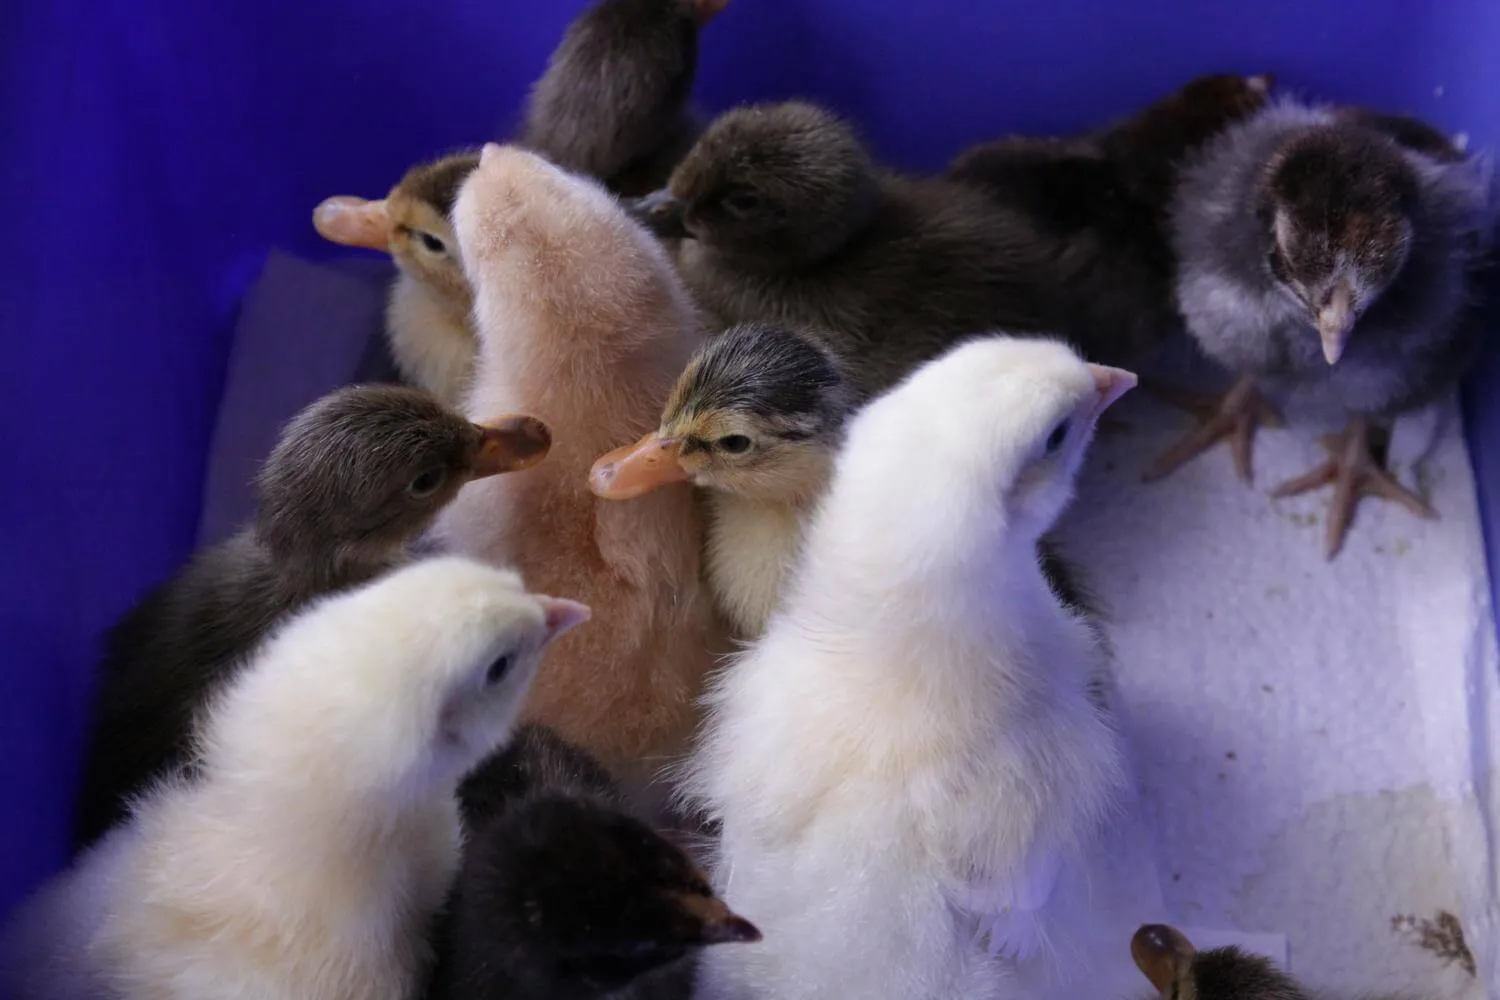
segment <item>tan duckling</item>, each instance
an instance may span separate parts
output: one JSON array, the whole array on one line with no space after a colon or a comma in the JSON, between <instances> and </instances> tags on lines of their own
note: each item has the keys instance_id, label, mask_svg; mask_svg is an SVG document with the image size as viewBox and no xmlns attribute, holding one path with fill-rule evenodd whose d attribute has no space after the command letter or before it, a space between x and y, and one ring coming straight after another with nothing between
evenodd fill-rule
<instances>
[{"instance_id":1,"label":"tan duckling","mask_svg":"<svg viewBox=\"0 0 1500 1000\"><path fill-rule=\"evenodd\" d=\"M523 400L554 432L550 461L504 484L491 480L465 491L439 522L439 531L454 548L519 568L529 584L579 596L593 608L595 626L561 641L541 669L527 715L593 753L633 789L686 749L697 723L696 703L704 678L726 644L699 571L704 530L695 495L684 483L627 506L600 500L588 491L588 471L597 455L654 427L675 380L701 342L697 316L659 243L628 216L604 187L519 148L489 145L457 200L452 218L474 294L480 346L471 410Z\"/></svg>"},{"instance_id":2,"label":"tan duckling","mask_svg":"<svg viewBox=\"0 0 1500 1000\"><path fill-rule=\"evenodd\" d=\"M548 428L532 417L509 416L478 427L419 389L394 386L353 386L331 393L304 409L287 425L259 477L257 521L220 545L205 549L128 613L107 635L74 830L75 847L86 847L127 815L129 800L154 780L187 761L194 721L205 705L243 666L249 654L273 628L306 603L378 577L407 558L409 546L467 483L541 462L551 444Z\"/></svg>"},{"instance_id":3,"label":"tan duckling","mask_svg":"<svg viewBox=\"0 0 1500 1000\"><path fill-rule=\"evenodd\" d=\"M599 178L617 192L640 194L661 184L697 135L697 122L686 106L696 67L698 32L729 0L601 0L582 13L570 26L529 97L521 143L567 169ZM385 199L371 201L347 195L327 199L313 212L317 232L335 243L390 253L399 270L387 311L387 331L392 354L403 379L431 391L451 405L461 405L471 379L476 343L471 324L472 297L448 220L458 189L478 161L478 153L469 149L411 168Z\"/></svg>"},{"instance_id":4,"label":"tan duckling","mask_svg":"<svg viewBox=\"0 0 1500 1000\"><path fill-rule=\"evenodd\" d=\"M826 490L847 421L864 399L817 337L766 324L747 323L714 336L696 354L679 379L663 411L658 429L597 459L590 473L590 486L598 497L627 501L673 482L688 480L705 490L710 510L705 573L719 610L743 639L758 637L764 630L795 562L806 523ZM1053 588L1067 604L1092 616L1091 600L1053 544L1044 541L1038 553Z\"/></svg>"},{"instance_id":5,"label":"tan duckling","mask_svg":"<svg viewBox=\"0 0 1500 1000\"><path fill-rule=\"evenodd\" d=\"M387 335L394 360L404 379L435 394L448 405L461 406L470 381L476 344L470 324L471 295L448 218L458 190L479 159L476 152L462 152L411 168L385 199L371 201L349 195L327 199L314 211L314 224L320 234L335 243L390 253L399 270L387 306Z\"/></svg>"}]
</instances>

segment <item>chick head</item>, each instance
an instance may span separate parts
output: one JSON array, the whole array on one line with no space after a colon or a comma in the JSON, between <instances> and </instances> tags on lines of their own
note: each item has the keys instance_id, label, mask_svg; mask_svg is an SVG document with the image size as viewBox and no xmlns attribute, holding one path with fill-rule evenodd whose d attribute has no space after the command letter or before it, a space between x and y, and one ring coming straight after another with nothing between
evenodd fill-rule
<instances>
[{"instance_id":1,"label":"chick head","mask_svg":"<svg viewBox=\"0 0 1500 1000\"><path fill-rule=\"evenodd\" d=\"M738 326L713 337L692 359L668 399L658 430L597 460L590 475L591 489L606 499L629 499L671 482L689 480L699 486L753 499L796 502L817 496L825 485L846 418L854 403L854 392L832 357L809 338L776 326L752 323Z\"/></svg>"},{"instance_id":2,"label":"chick head","mask_svg":"<svg viewBox=\"0 0 1500 1000\"><path fill-rule=\"evenodd\" d=\"M289 422L259 475L258 533L281 559L366 563L381 563L424 531L464 484L476 478L522 469L541 461L550 449L552 435L544 423L530 416L508 415L479 426L463 418L423 390L397 386L369 385L343 388L311 404Z\"/></svg>"},{"instance_id":3,"label":"chick head","mask_svg":"<svg viewBox=\"0 0 1500 1000\"><path fill-rule=\"evenodd\" d=\"M481 894L476 903L487 920L514 915L513 933L525 942L525 951L563 974L604 990L622 986L638 976L706 945L760 940L760 932L716 897L702 874L681 848L633 817L589 801L555 794L529 801L484 830L471 854L463 891Z\"/></svg>"},{"instance_id":4,"label":"chick head","mask_svg":"<svg viewBox=\"0 0 1500 1000\"><path fill-rule=\"evenodd\" d=\"M740 107L719 117L699 139L673 173L666 188L633 203L631 211L661 236L688 236L741 265L775 268L819 261L841 248L873 215L876 193L875 169L863 142L849 125L822 108L800 102Z\"/></svg>"},{"instance_id":5,"label":"chick head","mask_svg":"<svg viewBox=\"0 0 1500 1000\"><path fill-rule=\"evenodd\" d=\"M1400 274L1413 242L1413 215L1419 195L1417 179L1393 142L1377 133L1348 124L1310 130L1289 142L1270 163L1260 198L1259 213L1268 240L1267 266L1274 279L1307 310L1309 325L1317 331L1325 359L1332 366L1342 357L1358 321Z\"/></svg>"},{"instance_id":6,"label":"chick head","mask_svg":"<svg viewBox=\"0 0 1500 1000\"><path fill-rule=\"evenodd\" d=\"M335 243L389 252L399 267L407 274L426 285L454 307L456 314L467 315L472 303L472 292L465 276L450 217L460 186L478 163L478 153L463 152L411 168L385 199L371 201L353 196L337 196L325 200L314 211L314 224L320 234Z\"/></svg>"},{"instance_id":7,"label":"chick head","mask_svg":"<svg viewBox=\"0 0 1500 1000\"><path fill-rule=\"evenodd\" d=\"M1199 953L1182 933L1167 925L1143 925L1132 938L1131 951L1136 964L1165 1000L1306 1000L1305 995L1295 982L1275 967L1269 960L1228 946Z\"/></svg>"},{"instance_id":8,"label":"chick head","mask_svg":"<svg viewBox=\"0 0 1500 1000\"><path fill-rule=\"evenodd\" d=\"M1084 362L1068 345L1049 339L988 336L970 340L918 369L894 389L871 403L853 420L838 468L839 484L856 495L880 496L881 531L899 531L901 525L918 525L937 538L967 550L975 544L963 534L990 524L1029 558L1037 539L1052 526L1071 499L1075 480L1100 414L1137 383L1134 373Z\"/></svg>"}]
</instances>

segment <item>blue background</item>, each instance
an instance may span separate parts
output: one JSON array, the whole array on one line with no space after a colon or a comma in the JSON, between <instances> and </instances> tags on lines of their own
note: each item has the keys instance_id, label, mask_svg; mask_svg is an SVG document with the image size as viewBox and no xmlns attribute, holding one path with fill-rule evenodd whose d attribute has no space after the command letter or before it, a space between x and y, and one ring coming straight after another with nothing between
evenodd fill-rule
<instances>
[{"instance_id":1,"label":"blue background","mask_svg":"<svg viewBox=\"0 0 1500 1000\"><path fill-rule=\"evenodd\" d=\"M10 0L0 10L0 459L0 912L61 861L89 681L100 631L188 553L197 521L205 459L223 383L235 306L272 245L314 257L335 253L310 228L310 208L330 193L381 194L411 163L445 148L508 135L524 92L581 3L576 0L89 0ZM1420 114L1484 147L1495 142L1500 106L1500 4L1478 0L1425 4L1395 0L1157 0L1152 4L978 0L737 0L706 30L697 95L708 110L745 100L810 95L856 118L885 160L907 168L938 167L964 144L1002 132L1073 130L1131 110L1203 71L1275 72L1280 83L1320 96ZM1488 525L1500 528L1500 394L1482 402L1470 386L1465 410ZM1500 352L1492 351L1473 383L1500 386Z\"/></svg>"}]
</instances>

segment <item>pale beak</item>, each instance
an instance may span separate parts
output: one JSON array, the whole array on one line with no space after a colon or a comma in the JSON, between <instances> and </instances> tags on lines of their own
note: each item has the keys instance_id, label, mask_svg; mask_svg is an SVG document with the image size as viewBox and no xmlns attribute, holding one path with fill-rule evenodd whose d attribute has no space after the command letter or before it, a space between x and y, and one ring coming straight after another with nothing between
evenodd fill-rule
<instances>
[{"instance_id":1,"label":"pale beak","mask_svg":"<svg viewBox=\"0 0 1500 1000\"><path fill-rule=\"evenodd\" d=\"M1317 326L1326 362L1331 366L1338 362L1344 352L1356 319L1352 301L1352 289L1347 282L1341 281L1336 284L1328 301L1317 314Z\"/></svg>"},{"instance_id":2,"label":"pale beak","mask_svg":"<svg viewBox=\"0 0 1500 1000\"><path fill-rule=\"evenodd\" d=\"M354 196L336 196L324 200L314 209L313 226L324 238L342 245L389 252L392 224L386 199L372 201Z\"/></svg>"},{"instance_id":3,"label":"pale beak","mask_svg":"<svg viewBox=\"0 0 1500 1000\"><path fill-rule=\"evenodd\" d=\"M622 205L629 215L645 226L661 239L686 239L691 235L686 227L684 217L685 205L664 188L641 197L622 200Z\"/></svg>"},{"instance_id":4,"label":"pale beak","mask_svg":"<svg viewBox=\"0 0 1500 1000\"><path fill-rule=\"evenodd\" d=\"M591 609L586 605L575 601L543 595L536 595L543 608L549 643L591 618Z\"/></svg>"},{"instance_id":5,"label":"pale beak","mask_svg":"<svg viewBox=\"0 0 1500 1000\"><path fill-rule=\"evenodd\" d=\"M1096 417L1117 401L1127 392L1137 385L1138 377L1132 372L1123 369L1089 363L1088 367L1095 380L1098 399L1094 413Z\"/></svg>"},{"instance_id":6,"label":"pale beak","mask_svg":"<svg viewBox=\"0 0 1500 1000\"><path fill-rule=\"evenodd\" d=\"M509 415L476 427L480 434L471 467L471 476L476 479L527 468L540 462L547 455L552 442L550 430L540 419L524 415Z\"/></svg>"},{"instance_id":7,"label":"pale beak","mask_svg":"<svg viewBox=\"0 0 1500 1000\"><path fill-rule=\"evenodd\" d=\"M603 499L621 500L635 498L671 483L686 481L690 475L680 462L681 440L677 438L663 437L657 432L651 432L634 444L621 447L602 456L593 464L589 478L591 492Z\"/></svg>"}]
</instances>

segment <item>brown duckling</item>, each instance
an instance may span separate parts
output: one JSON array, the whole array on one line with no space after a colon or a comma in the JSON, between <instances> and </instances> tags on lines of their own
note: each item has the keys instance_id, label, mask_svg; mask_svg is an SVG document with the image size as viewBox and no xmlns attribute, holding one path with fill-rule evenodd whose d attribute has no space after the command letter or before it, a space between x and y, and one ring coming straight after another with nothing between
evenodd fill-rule
<instances>
[{"instance_id":1,"label":"brown duckling","mask_svg":"<svg viewBox=\"0 0 1500 1000\"><path fill-rule=\"evenodd\" d=\"M437 930L439 959L428 1000L462 997L477 1000L589 1000L606 995L687 999L693 983L691 955L709 945L760 940L759 932L713 894L704 875L680 846L642 822L625 807L619 786L598 761L543 726L523 726L512 743L480 767L460 791L471 834L445 918Z\"/></svg>"},{"instance_id":2,"label":"brown duckling","mask_svg":"<svg viewBox=\"0 0 1500 1000\"><path fill-rule=\"evenodd\" d=\"M714 336L694 355L670 395L657 430L596 460L589 476L594 494L613 501L635 498L669 483L689 480L706 491L710 512L706 552L706 576L719 610L744 640L760 636L779 600L784 580L794 566L806 522L827 488L847 421L864 398L817 336L767 324L746 323ZM1093 616L1092 600L1053 542L1044 541L1038 553L1055 591L1070 606Z\"/></svg>"},{"instance_id":3,"label":"brown duckling","mask_svg":"<svg viewBox=\"0 0 1500 1000\"><path fill-rule=\"evenodd\" d=\"M638 196L661 186L701 131L697 116L686 106L695 73L700 30L727 5L728 0L599 0L571 24L531 92L519 143L564 168L603 181L613 192Z\"/></svg>"},{"instance_id":4,"label":"brown duckling","mask_svg":"<svg viewBox=\"0 0 1500 1000\"><path fill-rule=\"evenodd\" d=\"M405 559L408 547L469 481L532 466L546 455L552 443L548 427L530 416L508 416L481 427L469 422L420 389L392 386L355 386L336 391L307 407L289 422L259 476L257 520L227 541L199 553L169 580L150 593L108 633L74 834L76 847L88 846L126 815L129 801L152 780L184 764L195 718L210 697L229 681L268 632L309 601L372 580Z\"/></svg>"},{"instance_id":5,"label":"brown duckling","mask_svg":"<svg viewBox=\"0 0 1500 1000\"><path fill-rule=\"evenodd\" d=\"M335 243L390 253L399 270L391 289L386 319L390 350L403 379L430 391L451 407L461 405L471 379L476 342L469 319L473 300L448 218L459 188L478 161L478 152L465 151L411 168L385 199L371 201L352 196L337 196L320 203L312 217L319 233Z\"/></svg>"},{"instance_id":6,"label":"brown duckling","mask_svg":"<svg viewBox=\"0 0 1500 1000\"><path fill-rule=\"evenodd\" d=\"M665 189L634 202L631 208L663 237L673 239L679 267L700 303L724 325L760 321L828 331L828 343L855 384L867 394L887 388L917 365L979 330L1066 335L1095 361L1131 363L1165 333L1153 319L1138 325L1112 308L1098 309L1076 291L1098 255L1022 200L998 200L983 186L955 177L907 177L879 168L853 128L823 108L798 102L737 108L716 119L674 172Z\"/></svg>"},{"instance_id":7,"label":"brown duckling","mask_svg":"<svg viewBox=\"0 0 1500 1000\"><path fill-rule=\"evenodd\" d=\"M1161 995L1162 1000L1308 1000L1308 996L1294 979L1280 970L1269 959L1245 952L1236 947L1225 947L1199 952L1181 932L1166 924L1142 925L1132 938L1131 952L1136 965Z\"/></svg>"}]
</instances>

